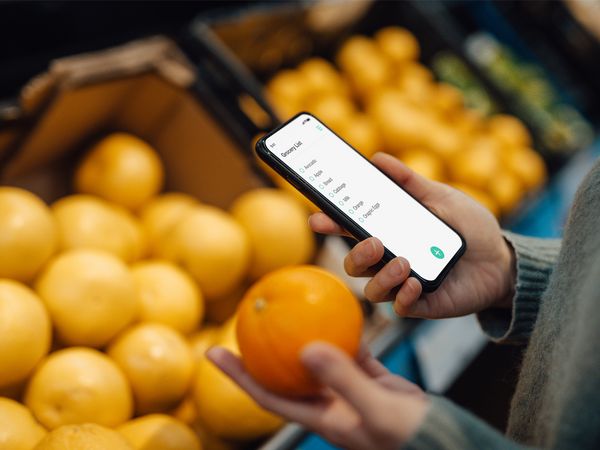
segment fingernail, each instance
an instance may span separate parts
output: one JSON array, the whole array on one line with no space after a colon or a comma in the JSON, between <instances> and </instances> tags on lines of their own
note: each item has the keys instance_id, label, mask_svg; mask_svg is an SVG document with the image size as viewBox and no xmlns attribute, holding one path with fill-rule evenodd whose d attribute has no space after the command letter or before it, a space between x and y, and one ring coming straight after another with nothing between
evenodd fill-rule
<instances>
[{"instance_id":1,"label":"fingernail","mask_svg":"<svg viewBox=\"0 0 600 450\"><path fill-rule=\"evenodd\" d=\"M403 258L396 258L395 260L394 271L394 275L399 276L404 274L406 270L407 265L407 261Z\"/></svg>"}]
</instances>

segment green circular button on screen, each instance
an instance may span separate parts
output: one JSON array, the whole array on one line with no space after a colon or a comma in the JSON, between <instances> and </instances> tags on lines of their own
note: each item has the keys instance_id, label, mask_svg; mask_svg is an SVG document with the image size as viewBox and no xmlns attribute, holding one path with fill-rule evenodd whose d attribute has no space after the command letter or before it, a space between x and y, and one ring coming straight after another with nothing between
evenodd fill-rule
<instances>
[{"instance_id":1,"label":"green circular button on screen","mask_svg":"<svg viewBox=\"0 0 600 450\"><path fill-rule=\"evenodd\" d=\"M442 250L439 248L435 246L431 246L430 250L433 256L439 259L443 259L444 258L444 254Z\"/></svg>"}]
</instances>

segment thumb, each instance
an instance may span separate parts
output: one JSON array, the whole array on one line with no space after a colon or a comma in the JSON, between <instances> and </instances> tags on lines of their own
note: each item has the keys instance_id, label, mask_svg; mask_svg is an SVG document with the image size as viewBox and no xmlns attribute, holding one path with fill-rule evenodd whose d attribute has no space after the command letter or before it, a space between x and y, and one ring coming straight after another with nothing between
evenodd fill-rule
<instances>
[{"instance_id":1,"label":"thumb","mask_svg":"<svg viewBox=\"0 0 600 450\"><path fill-rule=\"evenodd\" d=\"M307 345L302 351L301 360L319 382L333 390L347 401L362 415L369 408L373 401L374 393L377 387L375 383L362 371L350 357L337 348L329 344L319 342Z\"/></svg>"},{"instance_id":2,"label":"thumb","mask_svg":"<svg viewBox=\"0 0 600 450\"><path fill-rule=\"evenodd\" d=\"M394 181L417 199L422 199L436 189L438 184L416 173L397 158L388 154L379 152L374 155L371 160L373 164L389 176Z\"/></svg>"}]
</instances>

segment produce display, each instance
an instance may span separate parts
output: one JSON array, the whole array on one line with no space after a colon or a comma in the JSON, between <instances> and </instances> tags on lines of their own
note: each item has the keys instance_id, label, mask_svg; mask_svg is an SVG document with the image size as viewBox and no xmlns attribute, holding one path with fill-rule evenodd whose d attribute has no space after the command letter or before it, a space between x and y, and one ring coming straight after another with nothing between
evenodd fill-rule
<instances>
[{"instance_id":1,"label":"produce display","mask_svg":"<svg viewBox=\"0 0 600 450\"><path fill-rule=\"evenodd\" d=\"M247 326L248 313L241 316L246 328L238 345L235 310L244 296L246 305L256 303L256 292L263 292L268 305L264 312L265 325L276 326L280 320L323 323L304 335L299 327L293 328L293 336L276 329L282 350L290 340L287 357L292 361L299 345L315 339L328 340L354 355L358 350L363 318L358 302L342 282L324 270L309 265L317 247L307 221L309 210L291 195L278 189L262 188L242 193L227 212L184 193L162 192L164 171L158 155L148 144L135 137L120 132L103 138L85 154L74 172L75 192L47 205L35 195L18 187L0 186L0 198L0 344L0 449L110 448L115 449L232 449L275 432L284 422L260 407L204 356L206 350L217 343L240 355L240 347L253 368L270 365L271 356L261 351L248 333L258 335L258 322ZM289 383L291 374L279 373L291 393L305 394L306 382ZM339 327L331 327L332 317L338 319Z\"/></svg>"},{"instance_id":2,"label":"produce display","mask_svg":"<svg viewBox=\"0 0 600 450\"><path fill-rule=\"evenodd\" d=\"M454 185L485 205L497 216L510 214L528 193L539 188L546 180L546 167L538 153L532 149L532 140L528 130L518 118L498 113L488 117L465 107L461 91L448 84L435 81L432 72L418 61L420 51L417 39L407 30L397 27L380 29L373 37L353 36L341 45L333 63L321 58L309 58L294 69L284 69L274 75L266 85L267 95L282 118L286 119L301 111L312 112L367 157L380 150L395 155L416 171L429 178Z\"/></svg>"}]
</instances>

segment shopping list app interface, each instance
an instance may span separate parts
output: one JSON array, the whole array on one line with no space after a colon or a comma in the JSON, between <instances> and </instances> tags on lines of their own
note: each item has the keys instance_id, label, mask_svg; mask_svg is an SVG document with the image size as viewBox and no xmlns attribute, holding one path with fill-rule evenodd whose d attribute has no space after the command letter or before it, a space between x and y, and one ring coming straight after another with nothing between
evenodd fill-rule
<instances>
[{"instance_id":1,"label":"shopping list app interface","mask_svg":"<svg viewBox=\"0 0 600 450\"><path fill-rule=\"evenodd\" d=\"M415 272L427 281L434 281L456 253L460 250L462 243L459 235L431 213L345 143L314 117L302 114L266 140L266 145L270 152L326 197L337 208L371 235L377 237L394 255L406 257Z\"/></svg>"}]
</instances>

